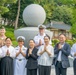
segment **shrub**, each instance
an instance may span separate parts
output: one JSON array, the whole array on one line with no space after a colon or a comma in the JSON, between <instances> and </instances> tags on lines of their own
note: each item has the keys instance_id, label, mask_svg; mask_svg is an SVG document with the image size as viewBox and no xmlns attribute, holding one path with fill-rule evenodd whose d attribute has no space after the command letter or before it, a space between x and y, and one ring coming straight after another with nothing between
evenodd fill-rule
<instances>
[{"instance_id":1,"label":"shrub","mask_svg":"<svg viewBox=\"0 0 76 75\"><path fill-rule=\"evenodd\" d=\"M14 34L14 28L12 27L5 27L6 31L6 36L9 37L14 41L16 40Z\"/></svg>"},{"instance_id":2,"label":"shrub","mask_svg":"<svg viewBox=\"0 0 76 75\"><path fill-rule=\"evenodd\" d=\"M53 39L52 41L52 45L54 46L60 41L57 39Z\"/></svg>"},{"instance_id":3,"label":"shrub","mask_svg":"<svg viewBox=\"0 0 76 75\"><path fill-rule=\"evenodd\" d=\"M73 40L66 40L67 43L70 44L71 47L74 43Z\"/></svg>"},{"instance_id":4,"label":"shrub","mask_svg":"<svg viewBox=\"0 0 76 75\"><path fill-rule=\"evenodd\" d=\"M71 47L75 42L76 44L76 39L75 38L72 40L66 40L67 43L70 44ZM53 39L52 41L52 45L54 46L60 41L57 39Z\"/></svg>"}]
</instances>

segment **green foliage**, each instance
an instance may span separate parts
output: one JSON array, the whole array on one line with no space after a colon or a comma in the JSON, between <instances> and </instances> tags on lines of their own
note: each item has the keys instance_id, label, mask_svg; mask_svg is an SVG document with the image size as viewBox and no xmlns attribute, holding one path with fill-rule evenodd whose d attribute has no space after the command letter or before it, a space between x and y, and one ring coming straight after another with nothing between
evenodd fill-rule
<instances>
[{"instance_id":1,"label":"green foliage","mask_svg":"<svg viewBox=\"0 0 76 75\"><path fill-rule=\"evenodd\" d=\"M65 5L61 5L63 6L57 6L54 10L52 15L52 19L58 21L62 21L67 24L71 24L71 20L73 17L72 13L72 9L69 7Z\"/></svg>"},{"instance_id":2,"label":"green foliage","mask_svg":"<svg viewBox=\"0 0 76 75\"><path fill-rule=\"evenodd\" d=\"M18 44L18 41L17 43L14 33L14 27L12 26L4 26L6 30L6 36L11 38L12 39L12 43L15 48Z\"/></svg>"},{"instance_id":3,"label":"green foliage","mask_svg":"<svg viewBox=\"0 0 76 75\"><path fill-rule=\"evenodd\" d=\"M76 35L76 24L73 24L71 30L70 30L73 35Z\"/></svg>"},{"instance_id":4,"label":"green foliage","mask_svg":"<svg viewBox=\"0 0 76 75\"><path fill-rule=\"evenodd\" d=\"M72 26L71 31L74 36L76 35L76 0L57 0L57 2L61 3L61 4L69 6L72 10L72 15L73 19L72 17L71 22ZM69 14L69 16L70 16L70 15Z\"/></svg>"},{"instance_id":5,"label":"green foliage","mask_svg":"<svg viewBox=\"0 0 76 75\"><path fill-rule=\"evenodd\" d=\"M75 42L72 40L66 40L67 43L70 44L71 47Z\"/></svg>"},{"instance_id":6,"label":"green foliage","mask_svg":"<svg viewBox=\"0 0 76 75\"><path fill-rule=\"evenodd\" d=\"M9 11L8 7L10 3L16 3L17 0L0 0L0 14L3 14Z\"/></svg>"},{"instance_id":7,"label":"green foliage","mask_svg":"<svg viewBox=\"0 0 76 75\"><path fill-rule=\"evenodd\" d=\"M2 15L2 17L7 18L10 22L11 25L13 25L13 22L14 24L16 19L18 7L18 0L16 3L12 4L10 4L9 9L10 11L9 12ZM32 1L30 0L21 0L20 3L21 4L20 11L19 22L18 20L19 24L18 22L19 25L17 26L23 25L24 27L25 23L23 21L22 15L23 13L24 8L28 5L29 5L31 1L32 4ZM11 15L12 15L12 16L11 17Z\"/></svg>"},{"instance_id":8,"label":"green foliage","mask_svg":"<svg viewBox=\"0 0 76 75\"><path fill-rule=\"evenodd\" d=\"M9 9L3 6L0 6L0 14L3 14L9 11Z\"/></svg>"},{"instance_id":9,"label":"green foliage","mask_svg":"<svg viewBox=\"0 0 76 75\"><path fill-rule=\"evenodd\" d=\"M47 22L50 22L51 19L51 16L52 16L52 12L54 8L55 2L53 0L50 1L49 0L41 0L39 1L39 0L22 0L20 1L21 7L20 7L20 16L19 16L19 23L18 23L19 25L18 26L22 25L25 26L25 23L23 22L23 18L22 18L23 11L26 6L30 4L34 4L35 3L35 4L40 4L42 6L43 6L46 12L46 24ZM9 10L11 10L9 12L2 15L2 17L7 18L11 22L11 24L13 24L13 22L15 22L16 16L17 15L17 9L18 9L18 1L16 2L16 4L12 4L9 6ZM12 15L12 16L11 16ZM11 21L12 21L12 22Z\"/></svg>"},{"instance_id":10,"label":"green foliage","mask_svg":"<svg viewBox=\"0 0 76 75\"><path fill-rule=\"evenodd\" d=\"M12 41L13 46L15 47L19 44L18 43L17 41Z\"/></svg>"},{"instance_id":11,"label":"green foliage","mask_svg":"<svg viewBox=\"0 0 76 75\"><path fill-rule=\"evenodd\" d=\"M76 0L57 0L58 2L64 4L69 5L76 1Z\"/></svg>"},{"instance_id":12,"label":"green foliage","mask_svg":"<svg viewBox=\"0 0 76 75\"><path fill-rule=\"evenodd\" d=\"M55 8L55 4L54 0L49 0L51 1L47 0L43 0L39 1L38 5L39 4L45 9L46 13L46 23L50 22L51 21L52 13L53 9Z\"/></svg>"},{"instance_id":13,"label":"green foliage","mask_svg":"<svg viewBox=\"0 0 76 75\"><path fill-rule=\"evenodd\" d=\"M75 38L72 40L66 40L66 41L71 47L75 42L76 44L76 39ZM53 39L52 41L52 45L54 46L60 41L57 39Z\"/></svg>"},{"instance_id":14,"label":"green foliage","mask_svg":"<svg viewBox=\"0 0 76 75\"><path fill-rule=\"evenodd\" d=\"M54 46L60 41L57 39L53 39L52 41L52 45Z\"/></svg>"},{"instance_id":15,"label":"green foliage","mask_svg":"<svg viewBox=\"0 0 76 75\"><path fill-rule=\"evenodd\" d=\"M6 0L6 3L16 3L18 1L16 0Z\"/></svg>"},{"instance_id":16,"label":"green foliage","mask_svg":"<svg viewBox=\"0 0 76 75\"><path fill-rule=\"evenodd\" d=\"M9 37L14 41L16 40L14 34L14 27L10 26L5 26L6 32L6 36Z\"/></svg>"},{"instance_id":17,"label":"green foliage","mask_svg":"<svg viewBox=\"0 0 76 75\"><path fill-rule=\"evenodd\" d=\"M20 13L18 27L23 26L25 26L25 22L24 24L22 16L23 12L23 11L26 6L30 4L35 4L33 3L38 4L40 4L43 8L44 6L44 8L46 12L46 19L45 24L49 23L51 20L60 21L62 21L70 25L72 24L72 25L76 23L74 23L76 20L76 14L75 16L76 12L76 8L75 3L76 5L76 0L21 0L20 2L21 6L20 9ZM7 18L9 22L9 24L13 25L15 23L18 7L18 0L10 0L6 0L9 2L9 3L4 2L4 6L6 6L10 9L8 10L9 12L2 15L2 17ZM12 1L13 1L13 4L10 4L9 5L10 1L12 3ZM3 1L7 1L5 0L1 0Z\"/></svg>"},{"instance_id":18,"label":"green foliage","mask_svg":"<svg viewBox=\"0 0 76 75\"><path fill-rule=\"evenodd\" d=\"M17 0L0 0L0 5L12 3L16 3Z\"/></svg>"}]
</instances>

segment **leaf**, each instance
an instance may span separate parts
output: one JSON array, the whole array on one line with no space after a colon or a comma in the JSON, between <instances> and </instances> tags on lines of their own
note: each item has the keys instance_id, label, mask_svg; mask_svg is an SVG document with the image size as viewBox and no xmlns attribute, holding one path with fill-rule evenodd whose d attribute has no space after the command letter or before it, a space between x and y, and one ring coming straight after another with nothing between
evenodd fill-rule
<instances>
[{"instance_id":1,"label":"leaf","mask_svg":"<svg viewBox=\"0 0 76 75\"><path fill-rule=\"evenodd\" d=\"M4 13L9 11L10 10L6 7L2 6L0 6L0 14L4 14Z\"/></svg>"}]
</instances>

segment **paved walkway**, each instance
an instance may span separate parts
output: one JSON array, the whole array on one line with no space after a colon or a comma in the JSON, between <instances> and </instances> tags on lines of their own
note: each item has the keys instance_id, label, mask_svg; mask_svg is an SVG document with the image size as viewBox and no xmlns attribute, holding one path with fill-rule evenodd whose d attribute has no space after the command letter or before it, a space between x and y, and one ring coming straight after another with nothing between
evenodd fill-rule
<instances>
[{"instance_id":1,"label":"paved walkway","mask_svg":"<svg viewBox=\"0 0 76 75\"><path fill-rule=\"evenodd\" d=\"M68 75L74 75L73 72L73 68L71 66L69 69L68 67L67 74ZM55 73L55 69L53 68L52 67L51 74L52 75L57 75Z\"/></svg>"},{"instance_id":2,"label":"paved walkway","mask_svg":"<svg viewBox=\"0 0 76 75\"><path fill-rule=\"evenodd\" d=\"M67 71L67 75L74 75L73 72L73 58L69 56L70 66L72 66L68 68ZM55 68L53 67L51 71L51 75L56 75L55 72Z\"/></svg>"}]
</instances>

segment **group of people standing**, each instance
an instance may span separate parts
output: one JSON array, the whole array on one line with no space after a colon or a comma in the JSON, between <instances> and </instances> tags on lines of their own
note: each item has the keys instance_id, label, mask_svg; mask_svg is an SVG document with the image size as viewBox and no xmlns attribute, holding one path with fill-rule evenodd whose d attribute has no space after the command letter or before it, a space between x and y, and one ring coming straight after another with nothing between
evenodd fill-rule
<instances>
[{"instance_id":1,"label":"group of people standing","mask_svg":"<svg viewBox=\"0 0 76 75\"><path fill-rule=\"evenodd\" d=\"M73 45L71 49L70 45L65 42L66 40L66 36L64 34L60 34L58 37L59 41L60 42L56 44L54 48L53 48L51 40L49 36L45 32L45 28L47 28L43 25L39 25L38 28L39 28L39 32L34 38L29 40L28 43L29 43L29 47L28 48L24 46L24 41L26 41L25 37L21 36L18 36L17 38L18 46L14 48L12 45L12 41L11 38L5 36L5 28L0 29L0 59L1 57L0 62L0 74L3 75L51 75L51 65L55 65L55 67L56 75L67 75L67 68L71 66L70 65L68 57L70 54L75 58L74 61L74 75L76 75L76 70L75 72L76 66L76 44Z\"/></svg>"}]
</instances>

